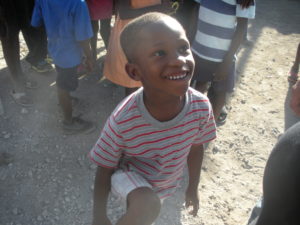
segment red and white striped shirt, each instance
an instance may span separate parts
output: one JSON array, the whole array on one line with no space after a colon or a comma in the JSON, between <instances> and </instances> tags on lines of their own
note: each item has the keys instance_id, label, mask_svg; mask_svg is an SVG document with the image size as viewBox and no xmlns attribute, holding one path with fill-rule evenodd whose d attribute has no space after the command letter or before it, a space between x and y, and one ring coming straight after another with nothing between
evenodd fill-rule
<instances>
[{"instance_id":1,"label":"red and white striped shirt","mask_svg":"<svg viewBox=\"0 0 300 225\"><path fill-rule=\"evenodd\" d=\"M179 182L182 178L183 170L186 165L189 152L192 145L196 145L203 144L212 140L216 137L216 129L211 106L207 97L199 92L191 88L187 90L185 105L181 112L173 119L169 121L163 122L158 121L150 115L143 102L143 90L142 88L131 95L118 105L107 121L96 144L90 153L90 157L97 165L108 168L118 168L127 171L134 171L142 176L152 185L154 189L161 198L171 195L175 190Z\"/></svg>"}]
</instances>

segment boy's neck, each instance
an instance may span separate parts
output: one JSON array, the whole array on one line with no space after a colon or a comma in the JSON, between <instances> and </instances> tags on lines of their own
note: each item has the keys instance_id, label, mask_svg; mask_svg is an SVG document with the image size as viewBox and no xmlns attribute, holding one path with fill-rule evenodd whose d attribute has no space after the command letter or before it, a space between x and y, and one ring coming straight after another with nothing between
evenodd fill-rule
<instances>
[{"instance_id":1,"label":"boy's neck","mask_svg":"<svg viewBox=\"0 0 300 225\"><path fill-rule=\"evenodd\" d=\"M184 94L184 96L175 97L177 96L168 96L164 97L160 96L154 97L156 96L150 96L143 92L143 98L144 104L146 108L151 115L152 117L161 122L164 122L169 121L176 117L182 110L184 107L186 98Z\"/></svg>"}]
</instances>

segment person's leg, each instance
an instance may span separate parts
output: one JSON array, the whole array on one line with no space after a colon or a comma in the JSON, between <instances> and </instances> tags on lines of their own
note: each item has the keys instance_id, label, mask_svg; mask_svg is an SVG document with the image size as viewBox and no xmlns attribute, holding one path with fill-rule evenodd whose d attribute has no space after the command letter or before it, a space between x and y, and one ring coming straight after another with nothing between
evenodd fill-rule
<instances>
[{"instance_id":1,"label":"person's leg","mask_svg":"<svg viewBox=\"0 0 300 225\"><path fill-rule=\"evenodd\" d=\"M20 50L19 39L18 37L19 31L16 27L8 25L8 30L6 35L2 37L1 38L2 47L5 60L9 70L15 91L19 92L20 91L24 91L24 82L23 84L24 79L20 61Z\"/></svg>"},{"instance_id":2,"label":"person's leg","mask_svg":"<svg viewBox=\"0 0 300 225\"><path fill-rule=\"evenodd\" d=\"M11 91L11 95L17 104L24 106L29 106L33 105L32 99L28 96L26 92L25 87L33 87L32 83L28 82L22 70L20 60L20 48L18 34L19 36L19 30L16 25L11 24L7 24L6 31L5 35L1 36L1 40L4 57L7 64L10 75L13 85L13 90Z\"/></svg>"},{"instance_id":3,"label":"person's leg","mask_svg":"<svg viewBox=\"0 0 300 225\"><path fill-rule=\"evenodd\" d=\"M91 22L93 30L94 35L93 36L90 41L91 48L92 52L92 55L95 62L97 58L97 40L99 28L99 21L97 20L91 20Z\"/></svg>"},{"instance_id":4,"label":"person's leg","mask_svg":"<svg viewBox=\"0 0 300 225\"><path fill-rule=\"evenodd\" d=\"M77 67L69 68L61 68L58 66L56 66L57 74L57 80L56 78L57 88L58 100L61 108L63 112L63 119L62 126L66 134L88 133L94 130L95 127L92 123L73 116L72 98L69 92L75 91L78 86L78 81L76 71Z\"/></svg>"},{"instance_id":5,"label":"person's leg","mask_svg":"<svg viewBox=\"0 0 300 225\"><path fill-rule=\"evenodd\" d=\"M151 225L155 221L158 216L160 212L161 204L160 200L153 190L147 187L141 187L134 190L128 194L127 201L127 210L125 214L120 219L115 225Z\"/></svg>"},{"instance_id":6,"label":"person's leg","mask_svg":"<svg viewBox=\"0 0 300 225\"><path fill-rule=\"evenodd\" d=\"M105 45L106 50L107 49L109 41L109 39L111 31L111 18L107 19L101 19L100 22L100 33Z\"/></svg>"},{"instance_id":7,"label":"person's leg","mask_svg":"<svg viewBox=\"0 0 300 225\"><path fill-rule=\"evenodd\" d=\"M46 72L53 70L53 67L47 62L45 60L47 56L47 37L44 28L40 28L38 29L31 27L27 27L22 29L22 33L25 41L29 50L29 52L25 58L25 59L31 66L34 70L41 73Z\"/></svg>"},{"instance_id":8,"label":"person's leg","mask_svg":"<svg viewBox=\"0 0 300 225\"><path fill-rule=\"evenodd\" d=\"M227 98L227 94L233 92L235 84L235 62L234 60L228 69L228 74L226 79L221 81L216 82L212 82L211 92L212 92L210 99L211 101L214 112L215 120L218 125L222 125L226 122L227 112L225 106Z\"/></svg>"},{"instance_id":9,"label":"person's leg","mask_svg":"<svg viewBox=\"0 0 300 225\"><path fill-rule=\"evenodd\" d=\"M72 102L70 94L70 92L58 87L57 88L58 100L63 112L64 121L62 122L67 123L72 123Z\"/></svg>"},{"instance_id":10,"label":"person's leg","mask_svg":"<svg viewBox=\"0 0 300 225\"><path fill-rule=\"evenodd\" d=\"M210 82L213 78L213 73L215 69L216 66L214 65L217 63L200 58L197 54L193 54L195 62L195 67L192 83L195 83L195 89L200 92L204 94L208 91L209 87L211 82Z\"/></svg>"},{"instance_id":11,"label":"person's leg","mask_svg":"<svg viewBox=\"0 0 300 225\"><path fill-rule=\"evenodd\" d=\"M217 121L217 117L218 119L220 115L223 107L225 106L226 98L226 91L215 91L214 89L213 94L213 95L210 99L210 101L212 105L214 114L214 117Z\"/></svg>"}]
</instances>

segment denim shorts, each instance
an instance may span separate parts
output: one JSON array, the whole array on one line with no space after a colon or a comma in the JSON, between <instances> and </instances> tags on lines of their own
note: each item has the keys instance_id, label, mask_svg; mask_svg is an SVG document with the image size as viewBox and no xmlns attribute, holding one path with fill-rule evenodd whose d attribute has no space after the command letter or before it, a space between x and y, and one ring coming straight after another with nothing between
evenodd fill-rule
<instances>
[{"instance_id":1,"label":"denim shorts","mask_svg":"<svg viewBox=\"0 0 300 225\"><path fill-rule=\"evenodd\" d=\"M56 65L55 66L57 73L56 83L58 87L62 89L71 92L69 91L74 91L76 90L78 86L77 67L77 66L70 68L62 68Z\"/></svg>"},{"instance_id":2,"label":"denim shorts","mask_svg":"<svg viewBox=\"0 0 300 225\"><path fill-rule=\"evenodd\" d=\"M216 91L220 91L231 92L234 90L235 82L235 59L230 66L228 71L228 75L226 79L221 81L213 81L214 77L214 73L215 73L217 68L221 63L222 62L217 62L211 61L201 58L195 54L194 53L195 65L195 70L194 72L193 81L206 82L211 82L211 87Z\"/></svg>"}]
</instances>

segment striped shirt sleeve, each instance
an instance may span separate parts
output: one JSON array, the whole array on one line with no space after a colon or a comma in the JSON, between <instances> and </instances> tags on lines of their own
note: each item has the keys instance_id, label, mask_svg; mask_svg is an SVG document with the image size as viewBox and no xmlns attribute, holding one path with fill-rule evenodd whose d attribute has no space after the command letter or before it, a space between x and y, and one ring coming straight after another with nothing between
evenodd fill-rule
<instances>
[{"instance_id":1,"label":"striped shirt sleeve","mask_svg":"<svg viewBox=\"0 0 300 225\"><path fill-rule=\"evenodd\" d=\"M255 5L255 1L252 1L252 2L248 8L242 8L238 0L236 10L236 17L240 17L244 18L253 19L255 18L255 11L256 7Z\"/></svg>"},{"instance_id":2,"label":"striped shirt sleeve","mask_svg":"<svg viewBox=\"0 0 300 225\"><path fill-rule=\"evenodd\" d=\"M115 168L118 166L120 158L122 154L123 139L121 135L119 133L115 122L113 118L113 116L110 116L105 125L98 140L95 145L90 152L89 157L90 155L90 159L98 165L103 167L110 168Z\"/></svg>"},{"instance_id":3,"label":"striped shirt sleeve","mask_svg":"<svg viewBox=\"0 0 300 225\"><path fill-rule=\"evenodd\" d=\"M212 109L211 105L208 101L208 111L205 119L201 121L201 122L198 135L197 136L194 141L193 145L198 145L206 143L211 141L216 138L216 127Z\"/></svg>"}]
</instances>

